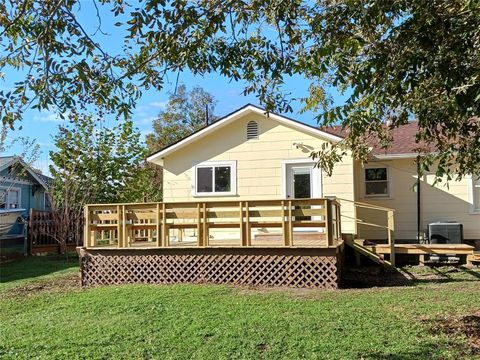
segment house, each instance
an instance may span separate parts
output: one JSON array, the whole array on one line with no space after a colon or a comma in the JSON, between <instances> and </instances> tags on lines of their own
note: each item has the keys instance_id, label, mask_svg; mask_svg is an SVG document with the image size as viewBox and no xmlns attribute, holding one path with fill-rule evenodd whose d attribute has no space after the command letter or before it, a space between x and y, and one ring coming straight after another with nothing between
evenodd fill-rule
<instances>
[{"instance_id":1,"label":"house","mask_svg":"<svg viewBox=\"0 0 480 360\"><path fill-rule=\"evenodd\" d=\"M25 209L25 216L29 209L42 210L50 210L50 203L47 195L49 184L52 179L40 173L24 162L21 158L14 156L0 157L0 209L6 210L11 209Z\"/></svg>"},{"instance_id":2,"label":"house","mask_svg":"<svg viewBox=\"0 0 480 360\"><path fill-rule=\"evenodd\" d=\"M309 156L311 151L320 148L325 142L334 143L341 141L345 135L338 129L320 129L274 113L265 114L264 109L248 104L189 136L149 156L147 160L163 167L163 196L165 202L210 201L337 197L342 200L342 233L356 234L367 239L386 239L383 227L387 224L388 218L381 218L375 208L357 207L354 201L395 209L395 241L415 242L422 241L430 223L441 221L456 221L462 224L465 240L479 240L480 236L480 183L478 178L468 177L460 181L451 181L448 186L441 184L433 186L434 174L424 174L418 182L415 146L416 123L412 123L393 130L393 146L387 151L373 147L370 162L363 164L347 153L335 167L331 176L318 168ZM279 230L261 229L256 232L273 233ZM376 222L380 227L364 226ZM228 236L225 230L220 230L223 237ZM312 229L297 229L297 231L312 231Z\"/></svg>"}]
</instances>

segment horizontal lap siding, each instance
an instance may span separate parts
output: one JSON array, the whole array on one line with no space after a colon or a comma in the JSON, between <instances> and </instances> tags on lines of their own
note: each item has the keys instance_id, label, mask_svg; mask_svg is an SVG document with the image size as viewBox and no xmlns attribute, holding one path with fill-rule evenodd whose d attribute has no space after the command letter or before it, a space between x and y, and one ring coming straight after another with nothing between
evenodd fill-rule
<instances>
[{"instance_id":1,"label":"horizontal lap siding","mask_svg":"<svg viewBox=\"0 0 480 360\"><path fill-rule=\"evenodd\" d=\"M171 154L164 159L164 200L168 201L221 200L276 199L284 197L284 185L282 181L282 162L289 159L304 159L309 160L309 152L304 152L293 144L300 143L318 150L324 141L313 136L283 125L266 117L252 114L248 115L185 147ZM237 196L221 197L192 197L192 167L194 162L211 161L233 161L237 161ZM353 200L354 196L353 181L353 162L351 157L345 157L342 163L337 165L331 178L323 174L323 194L342 197ZM259 139L246 141L246 123L251 120L259 121ZM342 224L344 232L354 232L353 221L344 218ZM346 204L342 211L350 217L354 214L351 205Z\"/></svg>"},{"instance_id":2,"label":"horizontal lap siding","mask_svg":"<svg viewBox=\"0 0 480 360\"><path fill-rule=\"evenodd\" d=\"M427 229L429 223L439 221L458 221L464 225L464 235L466 239L480 239L480 214L470 214L471 202L469 198L469 180L451 181L448 187L443 183L433 187L434 175L429 174L421 178L421 231ZM416 183L416 165L414 159L403 159L389 161L375 162L375 164L388 166L391 181L392 199L383 199L363 198L363 192L364 182L362 174L362 168L360 164L355 165L356 191L360 201L395 209L395 237L399 239L416 239L417 233L417 195L413 188ZM359 218L366 218L372 220L380 221L384 219L377 216L370 210L362 210L358 212ZM366 230L364 225L364 234L371 238L386 238L386 233L375 229Z\"/></svg>"}]
</instances>

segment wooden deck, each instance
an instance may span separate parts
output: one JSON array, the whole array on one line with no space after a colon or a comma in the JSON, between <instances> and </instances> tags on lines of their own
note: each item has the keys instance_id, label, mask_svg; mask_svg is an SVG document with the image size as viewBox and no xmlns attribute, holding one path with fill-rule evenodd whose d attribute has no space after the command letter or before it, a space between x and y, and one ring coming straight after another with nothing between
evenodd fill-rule
<instances>
[{"instance_id":1,"label":"wooden deck","mask_svg":"<svg viewBox=\"0 0 480 360\"><path fill-rule=\"evenodd\" d=\"M468 265L480 263L480 253L476 252L474 247L467 244L394 244L394 254L401 255L417 255L419 258L419 263L424 264L426 259L425 255L466 255L466 261ZM384 256L387 255L392 259L392 247L388 244L375 244L370 241L366 241L362 239L357 239L348 241L347 244L356 250L357 254L361 254L380 264L391 265L390 261L386 261Z\"/></svg>"},{"instance_id":2,"label":"wooden deck","mask_svg":"<svg viewBox=\"0 0 480 360\"><path fill-rule=\"evenodd\" d=\"M295 235L291 247L302 247L306 248L313 247L337 247L339 242L336 238L333 243L329 246L327 239L295 239ZM210 240L208 247L230 248L243 247L240 239L222 239L218 240ZM263 248L280 247L284 247L284 244L282 240L261 238L261 240L252 240L250 247L259 247ZM180 242L175 240L169 240L169 247L174 248L198 248L198 240L194 239L189 240L184 240ZM148 249L157 248L156 242L146 241L135 241L130 244L129 248L135 248ZM114 244L97 245L94 249L118 249L118 245L114 243ZM206 249L206 246L201 247Z\"/></svg>"},{"instance_id":3,"label":"wooden deck","mask_svg":"<svg viewBox=\"0 0 480 360\"><path fill-rule=\"evenodd\" d=\"M103 204L85 206L85 247L78 249L81 262L82 284L86 286L99 284L205 282L249 285L335 288L339 287L343 254L339 203L332 199L288 199L282 200L189 202L185 203Z\"/></svg>"},{"instance_id":4,"label":"wooden deck","mask_svg":"<svg viewBox=\"0 0 480 360\"><path fill-rule=\"evenodd\" d=\"M429 255L430 254L448 254L465 255L469 255L474 253L474 247L466 244L395 244L395 252L398 254ZM365 248L377 254L390 254L390 248L388 245L378 244L376 245L364 245Z\"/></svg>"},{"instance_id":5,"label":"wooden deck","mask_svg":"<svg viewBox=\"0 0 480 360\"><path fill-rule=\"evenodd\" d=\"M337 201L330 199L289 199L287 200L273 200L209 202L165 203L119 204L103 204L89 205L85 207L85 236L84 243L86 248L102 248L159 247L234 247L269 246L300 247L335 247L341 238L340 206ZM254 234L260 230L273 229L274 238ZM299 236L298 229L309 229L319 235ZM222 231L236 234L237 239L222 239ZM194 231L194 236L186 236L185 231Z\"/></svg>"}]
</instances>

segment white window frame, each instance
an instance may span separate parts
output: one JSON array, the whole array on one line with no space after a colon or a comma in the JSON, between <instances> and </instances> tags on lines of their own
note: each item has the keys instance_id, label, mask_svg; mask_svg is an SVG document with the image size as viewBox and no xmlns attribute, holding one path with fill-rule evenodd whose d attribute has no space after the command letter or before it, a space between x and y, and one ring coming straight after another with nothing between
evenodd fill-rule
<instances>
[{"instance_id":1,"label":"white window frame","mask_svg":"<svg viewBox=\"0 0 480 360\"><path fill-rule=\"evenodd\" d=\"M363 186L363 197L366 198L373 198L388 199L392 198L392 183L390 175L390 170L388 166L383 164L379 164L377 165L367 165L363 166L362 170ZM366 187L367 187L366 172L367 169L378 169L381 168L385 168L386 170L387 180L386 178L387 184L387 194L367 194Z\"/></svg>"},{"instance_id":2,"label":"white window frame","mask_svg":"<svg viewBox=\"0 0 480 360\"><path fill-rule=\"evenodd\" d=\"M13 191L17 191L18 193L18 208L15 209L19 209L22 208L22 199L21 188L17 187L0 186L1 191L2 190L4 190L7 192L6 201L6 208L4 209L11 209L8 194L8 192Z\"/></svg>"},{"instance_id":3,"label":"white window frame","mask_svg":"<svg viewBox=\"0 0 480 360\"><path fill-rule=\"evenodd\" d=\"M469 186L468 189L470 204L470 214L480 214L480 204L475 204L475 199L476 191L480 191L480 187L476 188L476 186L474 183L475 177L471 175L468 178L469 183L468 181ZM480 181L480 176L479 179Z\"/></svg>"},{"instance_id":4,"label":"white window frame","mask_svg":"<svg viewBox=\"0 0 480 360\"><path fill-rule=\"evenodd\" d=\"M192 169L192 192L193 196L198 197L212 197L233 196L237 195L237 167L236 161L208 161L206 162L194 162ZM231 167L231 191L227 192L215 192L215 176L212 177L212 192L198 192L196 187L197 181L197 169L204 167ZM215 171L212 172L215 174Z\"/></svg>"}]
</instances>

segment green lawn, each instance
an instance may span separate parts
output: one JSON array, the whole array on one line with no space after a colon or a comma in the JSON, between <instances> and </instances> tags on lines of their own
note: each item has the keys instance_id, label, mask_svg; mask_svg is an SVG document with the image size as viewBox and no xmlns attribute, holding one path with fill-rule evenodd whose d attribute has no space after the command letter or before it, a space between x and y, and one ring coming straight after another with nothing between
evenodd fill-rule
<instances>
[{"instance_id":1,"label":"green lawn","mask_svg":"<svg viewBox=\"0 0 480 360\"><path fill-rule=\"evenodd\" d=\"M461 320L477 321L476 326L480 332L480 273L470 271L422 270L413 272L423 279L412 286L331 291L282 289L276 290L238 288L230 286L196 285L151 286L143 285L118 286L81 289L74 283L78 272L77 262L68 263L50 258L37 257L1 266L0 301L0 359L66 359L85 358L108 359L255 359L259 358L378 359L455 359L480 357L473 342L479 338L470 338L461 331ZM438 327L450 320L459 326L460 331L441 331Z\"/></svg>"}]
</instances>

